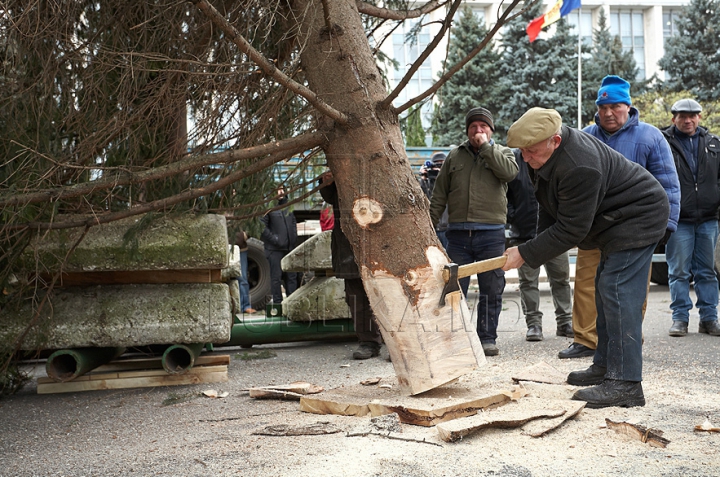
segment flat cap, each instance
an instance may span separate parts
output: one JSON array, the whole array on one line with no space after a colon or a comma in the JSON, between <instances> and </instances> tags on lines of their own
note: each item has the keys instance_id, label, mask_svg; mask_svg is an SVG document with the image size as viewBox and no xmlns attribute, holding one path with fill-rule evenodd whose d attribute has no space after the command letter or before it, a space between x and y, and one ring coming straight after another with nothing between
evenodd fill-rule
<instances>
[{"instance_id":1,"label":"flat cap","mask_svg":"<svg viewBox=\"0 0 720 477\"><path fill-rule=\"evenodd\" d=\"M507 138L507 146L514 148L526 148L538 143L554 135L562 127L562 119L560 115L556 110L534 107L529 110L516 121L512 125L508 131Z\"/></svg>"},{"instance_id":2,"label":"flat cap","mask_svg":"<svg viewBox=\"0 0 720 477\"><path fill-rule=\"evenodd\" d=\"M696 101L688 98L689 99L682 99L677 101L672 105L671 110L673 114L681 112L696 113L702 112L702 108L700 104Z\"/></svg>"}]
</instances>

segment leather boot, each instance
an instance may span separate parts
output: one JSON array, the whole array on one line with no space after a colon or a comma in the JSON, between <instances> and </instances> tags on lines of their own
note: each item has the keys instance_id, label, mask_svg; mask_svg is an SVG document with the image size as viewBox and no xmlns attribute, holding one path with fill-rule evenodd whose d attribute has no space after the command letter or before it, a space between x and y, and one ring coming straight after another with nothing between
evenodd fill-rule
<instances>
[{"instance_id":1,"label":"leather boot","mask_svg":"<svg viewBox=\"0 0 720 477\"><path fill-rule=\"evenodd\" d=\"M645 401L641 382L606 379L599 385L579 390L572 396L572 400L586 401L586 407L594 409L609 407L626 407L645 406Z\"/></svg>"},{"instance_id":2,"label":"leather boot","mask_svg":"<svg viewBox=\"0 0 720 477\"><path fill-rule=\"evenodd\" d=\"M601 384L604 380L607 368L598 366L593 364L585 370L570 372L567 378L568 384L579 386L588 386Z\"/></svg>"},{"instance_id":3,"label":"leather boot","mask_svg":"<svg viewBox=\"0 0 720 477\"><path fill-rule=\"evenodd\" d=\"M538 325L532 325L528 327L526 335L526 341L542 341L543 337L542 328Z\"/></svg>"},{"instance_id":4,"label":"leather boot","mask_svg":"<svg viewBox=\"0 0 720 477\"><path fill-rule=\"evenodd\" d=\"M716 319L711 321L702 321L699 323L698 332L703 333L709 334L713 336L720 336L720 325Z\"/></svg>"},{"instance_id":5,"label":"leather boot","mask_svg":"<svg viewBox=\"0 0 720 477\"><path fill-rule=\"evenodd\" d=\"M379 355L380 347L379 343L371 342L360 342L360 346L358 348L353 354L353 359L358 360L363 360L371 358Z\"/></svg>"},{"instance_id":6,"label":"leather boot","mask_svg":"<svg viewBox=\"0 0 720 477\"><path fill-rule=\"evenodd\" d=\"M689 323L677 320L674 320L672 325L669 331L669 336L678 337L682 337L687 335L688 329L688 324Z\"/></svg>"},{"instance_id":7,"label":"leather boot","mask_svg":"<svg viewBox=\"0 0 720 477\"><path fill-rule=\"evenodd\" d=\"M556 336L561 336L570 338L574 338L574 334L571 323L564 323L566 324L558 325L556 331Z\"/></svg>"}]
</instances>

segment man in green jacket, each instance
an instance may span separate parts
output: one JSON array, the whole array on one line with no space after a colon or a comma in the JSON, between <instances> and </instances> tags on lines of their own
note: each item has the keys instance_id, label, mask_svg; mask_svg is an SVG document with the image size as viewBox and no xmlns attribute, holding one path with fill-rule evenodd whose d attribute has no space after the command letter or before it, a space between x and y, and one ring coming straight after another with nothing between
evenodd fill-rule
<instances>
[{"instance_id":1,"label":"man in green jacket","mask_svg":"<svg viewBox=\"0 0 720 477\"><path fill-rule=\"evenodd\" d=\"M437 177L433 191L430 208L432 222L436 227L447 205L448 210L447 253L453 262L461 265L502 255L505 249L505 235L504 231L507 213L507 183L518 174L518 167L511 149L494 143L491 136L495 129L492 114L486 108L476 107L467 112L465 123L468 140L450 152ZM502 295L505 284L504 272L500 270L477 274L479 290L477 331L486 356L494 356L500 352L496 344L498 319L502 304ZM462 291L467 296L469 277L460 280Z\"/></svg>"}]
</instances>

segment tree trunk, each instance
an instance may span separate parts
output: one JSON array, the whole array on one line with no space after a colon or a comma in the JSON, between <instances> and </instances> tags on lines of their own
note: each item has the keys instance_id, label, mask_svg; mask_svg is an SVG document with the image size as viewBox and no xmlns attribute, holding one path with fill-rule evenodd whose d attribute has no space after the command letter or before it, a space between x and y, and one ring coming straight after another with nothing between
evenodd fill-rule
<instances>
[{"instance_id":1,"label":"tree trunk","mask_svg":"<svg viewBox=\"0 0 720 477\"><path fill-rule=\"evenodd\" d=\"M465 300L439 307L439 301L444 285L440 272L448 260L437 238L429 217L428 202L411 170L405 151L397 115L393 111L377 106L388 95L364 32L354 0L335 0L327 3L330 28L325 23L322 1L318 0L297 0L294 5L299 24L299 42L305 46L301 55L302 66L310 87L322 99L351 118L345 127L320 118L319 129L325 131L329 140L325 153L337 184L343 220L342 228L352 245L373 310L377 318L400 383L412 395L437 387L473 370L486 361Z\"/></svg>"}]
</instances>

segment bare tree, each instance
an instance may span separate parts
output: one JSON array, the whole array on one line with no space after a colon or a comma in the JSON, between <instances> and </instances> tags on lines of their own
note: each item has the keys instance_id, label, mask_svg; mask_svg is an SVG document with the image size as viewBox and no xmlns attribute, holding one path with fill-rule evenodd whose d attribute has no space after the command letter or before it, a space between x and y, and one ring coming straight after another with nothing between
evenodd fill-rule
<instances>
[{"instance_id":1,"label":"bare tree","mask_svg":"<svg viewBox=\"0 0 720 477\"><path fill-rule=\"evenodd\" d=\"M263 187L246 187L241 194L232 194L249 181L268 183L268 167L291 156L320 157L313 151L321 151L337 182L343 214L342 227L350 239L374 309L387 333L414 322L422 333L433 320L453 313L437 306L442 281L438 271L447 260L429 220L428 204L409 167L397 116L429 96L484 47L501 26L511 18L519 0L504 4L486 38L478 38L478 46L431 88L397 108L391 104L419 66L447 33L461 0L432 0L411 10L403 0L395 10L356 0L215 0L123 2L31 1L3 1L0 34L3 67L0 73L0 144L5 160L0 164L1 262L6 283L15 258L33 234L49 228L87 227L144 212L189 209L225 211L248 217L264 206ZM392 93L388 91L366 31L379 26L425 16L442 11L441 30ZM411 346L412 337L397 345L411 355L424 352ZM188 129L184 118L194 118ZM240 212L243 202L252 206Z\"/></svg>"}]
</instances>

